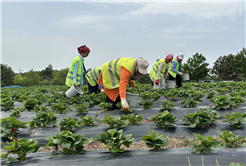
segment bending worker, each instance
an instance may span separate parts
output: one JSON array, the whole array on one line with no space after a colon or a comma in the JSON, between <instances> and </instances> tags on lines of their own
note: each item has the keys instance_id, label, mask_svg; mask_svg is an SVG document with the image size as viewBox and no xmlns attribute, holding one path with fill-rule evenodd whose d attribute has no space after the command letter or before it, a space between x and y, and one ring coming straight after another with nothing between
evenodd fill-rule
<instances>
[{"instance_id":1,"label":"bending worker","mask_svg":"<svg viewBox=\"0 0 246 166\"><path fill-rule=\"evenodd\" d=\"M149 64L145 59L141 58L137 59L131 58L119 58L103 64L102 67L102 71L99 77L98 83L102 85L107 96L106 102L110 102L113 103L113 109L117 108L116 105L117 102L121 102L121 103L123 110L128 110L129 108L128 104L126 100L126 88L129 81L129 87L135 87L135 82L132 80L136 80L139 79L142 75L147 73L147 69L149 65Z\"/></svg>"},{"instance_id":2,"label":"bending worker","mask_svg":"<svg viewBox=\"0 0 246 166\"><path fill-rule=\"evenodd\" d=\"M72 61L67 75L65 84L69 87L73 86L71 85L76 85L81 86L83 83L83 74L86 69L85 70L84 62L84 58L85 58L89 55L90 51L90 49L84 45L77 48L79 55L76 56Z\"/></svg>"},{"instance_id":3,"label":"bending worker","mask_svg":"<svg viewBox=\"0 0 246 166\"><path fill-rule=\"evenodd\" d=\"M172 60L171 64L172 64L169 68L169 80L176 80L176 83L178 88L181 87L182 87L181 76L179 76L184 74L181 71L182 61L184 58L185 53L184 55L184 53L180 52L178 56Z\"/></svg>"},{"instance_id":4,"label":"bending worker","mask_svg":"<svg viewBox=\"0 0 246 166\"><path fill-rule=\"evenodd\" d=\"M94 93L92 92L96 93L96 94L104 91L103 86L100 84L98 84L98 79L101 72L101 66L97 67L89 71L85 76L88 82L88 86L89 94Z\"/></svg>"},{"instance_id":5,"label":"bending worker","mask_svg":"<svg viewBox=\"0 0 246 166\"><path fill-rule=\"evenodd\" d=\"M150 75L149 75L152 82L153 88L154 89L164 89L165 87L165 83L166 77L168 73L168 70L171 64L170 62L173 60L173 55L171 54L169 54L165 57L167 58L160 59L154 64L150 72Z\"/></svg>"}]
</instances>

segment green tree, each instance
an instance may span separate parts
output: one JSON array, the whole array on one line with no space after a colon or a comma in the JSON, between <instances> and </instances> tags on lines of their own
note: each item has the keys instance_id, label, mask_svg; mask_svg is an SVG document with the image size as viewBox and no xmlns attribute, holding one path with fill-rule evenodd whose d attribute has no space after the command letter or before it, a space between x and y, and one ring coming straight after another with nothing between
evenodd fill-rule
<instances>
[{"instance_id":1,"label":"green tree","mask_svg":"<svg viewBox=\"0 0 246 166\"><path fill-rule=\"evenodd\" d=\"M194 80L198 81L200 79L204 79L207 75L208 77L209 67L208 69L209 63L205 62L206 60L206 59L202 54L196 53L192 58L188 58L187 63L184 63L183 66L184 71L189 73L190 80Z\"/></svg>"},{"instance_id":2,"label":"green tree","mask_svg":"<svg viewBox=\"0 0 246 166\"><path fill-rule=\"evenodd\" d=\"M69 68L64 68L66 69L61 69L60 71L56 70L52 71L54 72L52 73L54 78L51 80L51 84L54 85L64 85L66 80L66 78Z\"/></svg>"},{"instance_id":3,"label":"green tree","mask_svg":"<svg viewBox=\"0 0 246 166\"><path fill-rule=\"evenodd\" d=\"M17 85L22 85L20 86L24 85L24 79L21 75L17 74L19 75L14 76L14 84Z\"/></svg>"},{"instance_id":4,"label":"green tree","mask_svg":"<svg viewBox=\"0 0 246 166\"><path fill-rule=\"evenodd\" d=\"M236 69L235 70L235 74L236 73L235 75L238 77L235 79L240 80L245 80L246 78L246 50L243 46L243 49L239 52L235 56L234 58L230 60L232 68Z\"/></svg>"},{"instance_id":5,"label":"green tree","mask_svg":"<svg viewBox=\"0 0 246 166\"><path fill-rule=\"evenodd\" d=\"M15 74L11 67L5 64L1 64L1 87L6 86L8 86L13 85L13 81Z\"/></svg>"},{"instance_id":6,"label":"green tree","mask_svg":"<svg viewBox=\"0 0 246 166\"><path fill-rule=\"evenodd\" d=\"M43 70L39 72L39 76L40 76L42 80L46 80L50 81L53 77L52 71L53 73L53 68L51 64L49 64L48 67L47 67Z\"/></svg>"},{"instance_id":7,"label":"green tree","mask_svg":"<svg viewBox=\"0 0 246 166\"><path fill-rule=\"evenodd\" d=\"M221 55L215 62L212 70L212 73L218 76L220 80L235 80L237 76L236 75L234 67L232 65L231 60L232 62L234 58L235 57L231 54L227 55L226 57L226 55L222 57Z\"/></svg>"},{"instance_id":8,"label":"green tree","mask_svg":"<svg viewBox=\"0 0 246 166\"><path fill-rule=\"evenodd\" d=\"M37 72L36 72L32 69L25 75L24 84L28 86L35 85L39 85L40 79L41 79Z\"/></svg>"},{"instance_id":9,"label":"green tree","mask_svg":"<svg viewBox=\"0 0 246 166\"><path fill-rule=\"evenodd\" d=\"M150 79L149 74L145 74L143 75L136 81L142 84L151 84L151 80Z\"/></svg>"}]
</instances>

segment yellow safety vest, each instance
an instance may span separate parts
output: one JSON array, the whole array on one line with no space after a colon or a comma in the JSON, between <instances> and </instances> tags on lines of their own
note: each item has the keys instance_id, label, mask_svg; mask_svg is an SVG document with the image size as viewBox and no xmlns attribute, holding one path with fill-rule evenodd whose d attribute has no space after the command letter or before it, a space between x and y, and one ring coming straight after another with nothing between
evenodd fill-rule
<instances>
[{"instance_id":1,"label":"yellow safety vest","mask_svg":"<svg viewBox=\"0 0 246 166\"><path fill-rule=\"evenodd\" d=\"M99 70L101 70L101 66L97 67L89 71L85 76L88 82L91 86L95 86L97 84L99 76Z\"/></svg>"},{"instance_id":2,"label":"yellow safety vest","mask_svg":"<svg viewBox=\"0 0 246 166\"><path fill-rule=\"evenodd\" d=\"M121 70L121 66L125 67L127 69L133 74L133 70L134 62L137 60L133 58L119 58L114 60L113 60L109 62L105 63L102 65L102 69L103 83L105 88L110 89L118 88L120 83Z\"/></svg>"},{"instance_id":3,"label":"yellow safety vest","mask_svg":"<svg viewBox=\"0 0 246 166\"><path fill-rule=\"evenodd\" d=\"M168 71L175 79L176 77L176 73L172 71L171 70L171 64L169 67L169 71ZM176 62L176 69L178 72L179 66L179 64L177 60L175 59L171 60Z\"/></svg>"},{"instance_id":4,"label":"yellow safety vest","mask_svg":"<svg viewBox=\"0 0 246 166\"><path fill-rule=\"evenodd\" d=\"M70 87L71 87L73 82L73 78L74 64L77 62L79 62L78 70L76 78L76 85L78 85L80 81L81 75L81 60L79 56L76 56L72 61L69 69L68 72L66 79L66 80L65 84ZM84 62L83 63L84 65Z\"/></svg>"},{"instance_id":5,"label":"yellow safety vest","mask_svg":"<svg viewBox=\"0 0 246 166\"><path fill-rule=\"evenodd\" d=\"M160 74L160 79L164 76L165 68L166 70L166 65L167 65L165 61L165 58L161 59L153 65L153 66L150 72L149 76L151 77L152 76L156 81L157 79L157 75L158 69L160 65L161 62L165 63L164 64L164 66ZM172 63L168 63L169 68L171 64Z\"/></svg>"}]
</instances>

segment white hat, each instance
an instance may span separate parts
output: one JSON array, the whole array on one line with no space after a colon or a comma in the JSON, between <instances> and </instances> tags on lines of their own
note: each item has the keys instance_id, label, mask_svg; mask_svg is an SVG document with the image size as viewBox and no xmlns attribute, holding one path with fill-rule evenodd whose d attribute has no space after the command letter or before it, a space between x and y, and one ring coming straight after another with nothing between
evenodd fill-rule
<instances>
[{"instance_id":1,"label":"white hat","mask_svg":"<svg viewBox=\"0 0 246 166\"><path fill-rule=\"evenodd\" d=\"M147 69L149 65L149 64L145 59L141 58L139 58L138 61L138 71L142 74L147 74Z\"/></svg>"},{"instance_id":2,"label":"white hat","mask_svg":"<svg viewBox=\"0 0 246 166\"><path fill-rule=\"evenodd\" d=\"M178 56L179 59L182 60L184 59L184 55L186 55L182 52L180 52Z\"/></svg>"}]
</instances>

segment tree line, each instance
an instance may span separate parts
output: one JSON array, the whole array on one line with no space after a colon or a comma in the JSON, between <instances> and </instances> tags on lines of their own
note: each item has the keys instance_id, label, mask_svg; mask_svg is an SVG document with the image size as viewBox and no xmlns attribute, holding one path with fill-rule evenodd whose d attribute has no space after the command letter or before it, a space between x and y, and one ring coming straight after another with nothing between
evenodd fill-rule
<instances>
[{"instance_id":1,"label":"tree line","mask_svg":"<svg viewBox=\"0 0 246 166\"><path fill-rule=\"evenodd\" d=\"M235 55L232 54L221 56L215 61L213 67L209 69L209 63L206 62L206 58L201 54L197 52L192 57L188 58L187 63L182 64L183 73L189 73L190 79L194 81L205 80L213 80L217 81L228 80L232 80L237 81L246 80L246 50L243 46L242 50ZM54 70L52 65L50 64L44 69L40 71L35 71L32 69L27 72L21 73L15 73L10 66L5 64L1 64L1 87L15 85L27 86L36 85L64 85L67 73L69 68L58 70ZM137 82L144 84L148 84L151 83L149 76L149 74L144 74ZM88 84L86 78L84 78L84 84ZM92 69L88 69L84 74L85 74ZM149 66L151 68L153 64Z\"/></svg>"}]
</instances>

